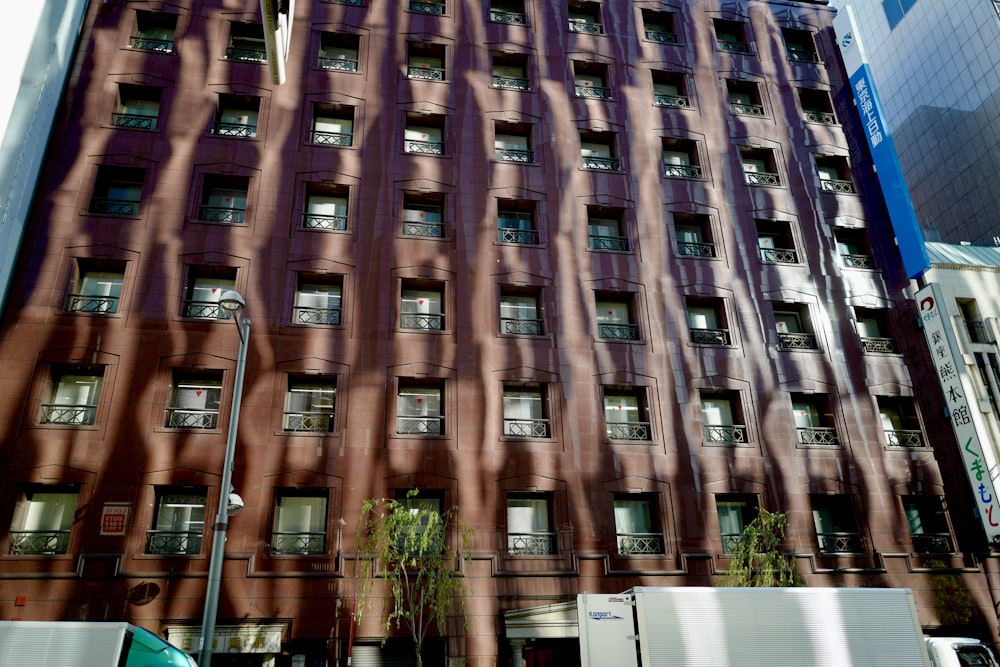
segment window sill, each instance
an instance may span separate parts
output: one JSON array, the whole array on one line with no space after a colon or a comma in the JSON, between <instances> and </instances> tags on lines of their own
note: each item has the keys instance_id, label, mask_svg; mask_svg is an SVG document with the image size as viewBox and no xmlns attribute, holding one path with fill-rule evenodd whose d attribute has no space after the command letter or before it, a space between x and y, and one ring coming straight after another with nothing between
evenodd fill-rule
<instances>
[{"instance_id":1,"label":"window sill","mask_svg":"<svg viewBox=\"0 0 1000 667\"><path fill-rule=\"evenodd\" d=\"M29 429L60 431L79 432L87 432L85 431L97 432L103 430L103 425L99 423L91 424L73 424L51 423L40 423L36 422L28 426Z\"/></svg>"},{"instance_id":2,"label":"window sill","mask_svg":"<svg viewBox=\"0 0 1000 667\"><path fill-rule=\"evenodd\" d=\"M308 439L327 438L339 439L342 435L341 429L337 429L330 431L292 431L281 429L273 432L274 437L294 438L301 437Z\"/></svg>"}]
</instances>

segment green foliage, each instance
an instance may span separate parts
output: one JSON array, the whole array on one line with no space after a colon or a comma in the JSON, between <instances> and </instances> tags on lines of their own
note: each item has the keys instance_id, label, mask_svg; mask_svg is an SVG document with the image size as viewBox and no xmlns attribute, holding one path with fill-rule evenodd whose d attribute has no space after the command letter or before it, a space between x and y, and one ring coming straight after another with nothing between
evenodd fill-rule
<instances>
[{"instance_id":1,"label":"green foliage","mask_svg":"<svg viewBox=\"0 0 1000 667\"><path fill-rule=\"evenodd\" d=\"M417 491L410 491L405 500L380 498L365 500L358 521L358 543L354 563L354 574L360 585L359 614L370 608L376 581L384 581L384 588L379 593L383 603L383 630L386 637L394 629L404 627L409 633L416 649L418 667L422 664L421 653L424 640L434 626L443 632L449 614L455 609L465 618L465 586L461 575L456 569L460 558L470 560L473 530L459 518L457 506L441 512L433 500L417 499ZM451 548L449 538L460 541L459 549Z\"/></svg>"},{"instance_id":2,"label":"green foliage","mask_svg":"<svg viewBox=\"0 0 1000 667\"><path fill-rule=\"evenodd\" d=\"M747 525L734 545L731 557L730 565L721 584L726 586L749 587L775 587L800 586L804 584L794 565L794 556L786 555L782 550L788 518L786 513L772 512L760 507L757 517Z\"/></svg>"}]
</instances>

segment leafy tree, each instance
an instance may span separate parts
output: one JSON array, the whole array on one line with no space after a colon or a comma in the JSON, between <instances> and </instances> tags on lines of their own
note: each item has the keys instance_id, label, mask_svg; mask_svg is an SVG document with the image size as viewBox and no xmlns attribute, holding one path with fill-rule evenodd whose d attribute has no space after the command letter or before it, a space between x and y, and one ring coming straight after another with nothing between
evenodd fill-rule
<instances>
[{"instance_id":1,"label":"leafy tree","mask_svg":"<svg viewBox=\"0 0 1000 667\"><path fill-rule=\"evenodd\" d=\"M380 498L366 500L362 507L358 523L358 543L354 563L354 574L360 585L359 613L370 607L376 581L382 581L384 587L381 591L384 641L393 629L405 628L410 634L416 653L416 666L422 667L422 650L425 638L434 627L443 630L450 612L458 609L467 627L463 579L456 569L460 558L470 560L473 530L459 518L457 506L441 512L435 502L417 498L417 491L409 491L406 500ZM449 535L456 534L461 544L458 550L449 546Z\"/></svg>"},{"instance_id":2,"label":"leafy tree","mask_svg":"<svg viewBox=\"0 0 1000 667\"><path fill-rule=\"evenodd\" d=\"M769 587L800 586L804 584L794 565L794 556L785 554L782 550L788 519L787 513L772 512L760 507L757 517L744 528L733 548L729 567L721 583L726 586L749 587Z\"/></svg>"}]
</instances>

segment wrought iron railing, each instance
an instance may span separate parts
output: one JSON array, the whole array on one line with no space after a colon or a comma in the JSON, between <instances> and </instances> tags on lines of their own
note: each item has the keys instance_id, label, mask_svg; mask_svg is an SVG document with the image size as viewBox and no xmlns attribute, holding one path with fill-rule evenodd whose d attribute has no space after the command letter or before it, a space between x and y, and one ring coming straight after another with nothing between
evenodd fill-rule
<instances>
[{"instance_id":1,"label":"wrought iron railing","mask_svg":"<svg viewBox=\"0 0 1000 667\"><path fill-rule=\"evenodd\" d=\"M425 237L440 238L444 238L444 227L443 223L437 222L424 222L404 221L402 231L403 235L412 236L420 236Z\"/></svg>"},{"instance_id":2,"label":"wrought iron railing","mask_svg":"<svg viewBox=\"0 0 1000 667\"><path fill-rule=\"evenodd\" d=\"M745 54L750 54L751 52L750 46L747 42L719 39L717 42L719 50L732 53Z\"/></svg>"},{"instance_id":3,"label":"wrought iron railing","mask_svg":"<svg viewBox=\"0 0 1000 667\"><path fill-rule=\"evenodd\" d=\"M619 532L616 537L617 539L617 550L619 555L624 556L658 554L664 553L662 534L656 533L623 533Z\"/></svg>"},{"instance_id":4,"label":"wrought iron railing","mask_svg":"<svg viewBox=\"0 0 1000 667\"><path fill-rule=\"evenodd\" d=\"M812 51L804 49L798 49L788 48L786 51L788 59L793 61L815 63L819 62L819 58L818 54Z\"/></svg>"},{"instance_id":5,"label":"wrought iron railing","mask_svg":"<svg viewBox=\"0 0 1000 667\"><path fill-rule=\"evenodd\" d=\"M720 533L723 553L728 554L733 553L743 533Z\"/></svg>"},{"instance_id":6,"label":"wrought iron railing","mask_svg":"<svg viewBox=\"0 0 1000 667\"><path fill-rule=\"evenodd\" d=\"M113 113L112 116L113 125L117 127L121 127L133 129L139 129L150 130L155 129L158 117L145 115L118 113Z\"/></svg>"},{"instance_id":7,"label":"wrought iron railing","mask_svg":"<svg viewBox=\"0 0 1000 667\"><path fill-rule=\"evenodd\" d=\"M765 111L763 106L759 104L737 103L733 102L730 106L732 114L760 117L765 117Z\"/></svg>"},{"instance_id":8,"label":"wrought iron railing","mask_svg":"<svg viewBox=\"0 0 1000 667\"><path fill-rule=\"evenodd\" d=\"M288 431L315 432L329 432L333 430L334 418L334 413L329 410L324 411L290 412L283 413L283 430Z\"/></svg>"},{"instance_id":9,"label":"wrought iron railing","mask_svg":"<svg viewBox=\"0 0 1000 667\"><path fill-rule=\"evenodd\" d=\"M555 533L538 532L536 533L508 533L508 553L511 555L549 555L555 553Z\"/></svg>"},{"instance_id":10,"label":"wrought iron railing","mask_svg":"<svg viewBox=\"0 0 1000 667\"><path fill-rule=\"evenodd\" d=\"M664 164L664 175L667 177L685 178L692 179L697 179L702 177L702 171L700 165L680 165Z\"/></svg>"},{"instance_id":11,"label":"wrought iron railing","mask_svg":"<svg viewBox=\"0 0 1000 667\"><path fill-rule=\"evenodd\" d=\"M606 434L609 439L620 440L649 441L651 438L650 423L646 422L611 422L606 424Z\"/></svg>"},{"instance_id":12,"label":"wrought iron railing","mask_svg":"<svg viewBox=\"0 0 1000 667\"><path fill-rule=\"evenodd\" d=\"M493 83L494 87L507 89L522 90L529 90L530 84L529 79L525 78L509 76L504 76L493 74Z\"/></svg>"},{"instance_id":13,"label":"wrought iron railing","mask_svg":"<svg viewBox=\"0 0 1000 667\"><path fill-rule=\"evenodd\" d=\"M696 257L716 257L715 243L693 242L687 242L679 241L677 245L678 249L678 254L685 256Z\"/></svg>"},{"instance_id":14,"label":"wrought iron railing","mask_svg":"<svg viewBox=\"0 0 1000 667\"><path fill-rule=\"evenodd\" d=\"M275 555L315 555L325 553L325 533L319 532L272 532L271 553Z\"/></svg>"},{"instance_id":15,"label":"wrought iron railing","mask_svg":"<svg viewBox=\"0 0 1000 667\"><path fill-rule=\"evenodd\" d=\"M223 136L245 138L252 138L256 136L257 128L256 124L236 123L217 121L213 126L213 131L214 135Z\"/></svg>"},{"instance_id":16,"label":"wrought iron railing","mask_svg":"<svg viewBox=\"0 0 1000 667\"><path fill-rule=\"evenodd\" d=\"M357 72L358 68L358 59L333 58L325 57L320 56L318 60L318 67L328 70Z\"/></svg>"},{"instance_id":17,"label":"wrought iron railing","mask_svg":"<svg viewBox=\"0 0 1000 667\"><path fill-rule=\"evenodd\" d=\"M894 446L912 448L924 447L924 440L920 430L890 429L892 430L885 430L885 434L889 445Z\"/></svg>"},{"instance_id":18,"label":"wrought iron railing","mask_svg":"<svg viewBox=\"0 0 1000 667\"><path fill-rule=\"evenodd\" d=\"M624 236L598 235L592 233L589 237L589 244L591 249L598 250L623 251L629 250L629 242L628 237Z\"/></svg>"},{"instance_id":19,"label":"wrought iron railing","mask_svg":"<svg viewBox=\"0 0 1000 667\"><path fill-rule=\"evenodd\" d=\"M498 239L500 243L526 244L537 245L539 242L539 236L537 230L530 229L500 228L498 231Z\"/></svg>"},{"instance_id":20,"label":"wrought iron railing","mask_svg":"<svg viewBox=\"0 0 1000 667\"><path fill-rule=\"evenodd\" d=\"M730 336L728 330L721 329L693 328L690 332L692 343L702 345L723 346L731 344Z\"/></svg>"},{"instance_id":21,"label":"wrought iron railing","mask_svg":"<svg viewBox=\"0 0 1000 667\"><path fill-rule=\"evenodd\" d=\"M817 341L815 335L810 333L784 333L778 332L779 347L783 349L818 349Z\"/></svg>"},{"instance_id":22,"label":"wrought iron railing","mask_svg":"<svg viewBox=\"0 0 1000 667\"><path fill-rule=\"evenodd\" d=\"M353 135L349 133L341 133L318 131L312 131L312 143L319 145L344 146L348 147L352 146L353 140Z\"/></svg>"},{"instance_id":23,"label":"wrought iron railing","mask_svg":"<svg viewBox=\"0 0 1000 667\"><path fill-rule=\"evenodd\" d=\"M660 106L665 106L681 108L686 108L690 107L690 102L688 96L657 93L654 96L654 103Z\"/></svg>"},{"instance_id":24,"label":"wrought iron railing","mask_svg":"<svg viewBox=\"0 0 1000 667\"><path fill-rule=\"evenodd\" d=\"M417 79L441 81L445 80L445 69L439 68L416 66L409 66L407 70L407 76L413 79Z\"/></svg>"},{"instance_id":25,"label":"wrought iron railing","mask_svg":"<svg viewBox=\"0 0 1000 667\"><path fill-rule=\"evenodd\" d=\"M841 255L844 266L848 268L863 269L870 269L874 268L874 263L871 256L862 254L844 254Z\"/></svg>"},{"instance_id":26,"label":"wrought iron railing","mask_svg":"<svg viewBox=\"0 0 1000 667\"><path fill-rule=\"evenodd\" d=\"M504 418L504 434L509 437L522 438L546 438L550 437L550 421L547 419L512 419Z\"/></svg>"},{"instance_id":27,"label":"wrought iron railing","mask_svg":"<svg viewBox=\"0 0 1000 667\"><path fill-rule=\"evenodd\" d=\"M620 169L620 161L616 158L609 158L589 156L584 156L582 159L583 163L582 167L586 169L603 170L616 170Z\"/></svg>"},{"instance_id":28,"label":"wrought iron railing","mask_svg":"<svg viewBox=\"0 0 1000 667\"><path fill-rule=\"evenodd\" d=\"M781 185L780 177L777 173L763 172L744 172L745 182L750 185L779 186Z\"/></svg>"},{"instance_id":29,"label":"wrought iron railing","mask_svg":"<svg viewBox=\"0 0 1000 667\"><path fill-rule=\"evenodd\" d=\"M444 155L444 143L439 141L429 141L405 140L406 152L419 154Z\"/></svg>"},{"instance_id":30,"label":"wrought iron railing","mask_svg":"<svg viewBox=\"0 0 1000 667\"><path fill-rule=\"evenodd\" d=\"M812 110L805 110L804 113L805 120L808 122L830 125L836 125L836 119L835 114L831 112Z\"/></svg>"},{"instance_id":31,"label":"wrought iron railing","mask_svg":"<svg viewBox=\"0 0 1000 667\"><path fill-rule=\"evenodd\" d=\"M409 10L413 12L434 15L442 15L445 11L445 4L442 2L430 2L415 0L410 0L409 6Z\"/></svg>"},{"instance_id":32,"label":"wrought iron railing","mask_svg":"<svg viewBox=\"0 0 1000 667\"><path fill-rule=\"evenodd\" d=\"M871 353L897 353L898 349L895 343L894 339L881 337L866 337L861 339L864 352Z\"/></svg>"},{"instance_id":33,"label":"wrought iron railing","mask_svg":"<svg viewBox=\"0 0 1000 667\"><path fill-rule=\"evenodd\" d=\"M569 19L569 31L588 34L603 34L603 28L602 24L594 22L590 22L580 19Z\"/></svg>"},{"instance_id":34,"label":"wrought iron railing","mask_svg":"<svg viewBox=\"0 0 1000 667\"><path fill-rule=\"evenodd\" d=\"M72 312L111 314L116 313L118 309L119 297L111 296L101 296L74 294L70 294L67 298L66 310Z\"/></svg>"},{"instance_id":35,"label":"wrought iron railing","mask_svg":"<svg viewBox=\"0 0 1000 667\"><path fill-rule=\"evenodd\" d=\"M490 9L490 19L492 22L516 25L527 25L526 15L523 13L506 11L497 9Z\"/></svg>"},{"instance_id":36,"label":"wrought iron railing","mask_svg":"<svg viewBox=\"0 0 1000 667\"><path fill-rule=\"evenodd\" d=\"M183 316L186 317L204 319L231 319L231 312L223 308L216 301L199 301L189 300L184 302Z\"/></svg>"},{"instance_id":37,"label":"wrought iron railing","mask_svg":"<svg viewBox=\"0 0 1000 667\"><path fill-rule=\"evenodd\" d=\"M607 340L638 340L638 324L621 324L599 323L598 328L598 337Z\"/></svg>"},{"instance_id":38,"label":"wrought iron railing","mask_svg":"<svg viewBox=\"0 0 1000 667\"><path fill-rule=\"evenodd\" d=\"M965 320L964 323L969 336L970 342L975 343L988 344L993 342L989 330L984 322L979 320Z\"/></svg>"},{"instance_id":39,"label":"wrought iron railing","mask_svg":"<svg viewBox=\"0 0 1000 667\"><path fill-rule=\"evenodd\" d=\"M443 314L415 313L402 313L401 318L400 327L406 329L433 330L443 330L445 321Z\"/></svg>"},{"instance_id":40,"label":"wrought iron railing","mask_svg":"<svg viewBox=\"0 0 1000 667\"><path fill-rule=\"evenodd\" d=\"M534 163L534 158L533 151L528 150L510 149L495 149L495 160L500 161L523 163Z\"/></svg>"},{"instance_id":41,"label":"wrought iron railing","mask_svg":"<svg viewBox=\"0 0 1000 667\"><path fill-rule=\"evenodd\" d=\"M211 222L244 223L245 209L226 207L216 207L204 205L199 207L198 220Z\"/></svg>"},{"instance_id":42,"label":"wrought iron railing","mask_svg":"<svg viewBox=\"0 0 1000 667\"><path fill-rule=\"evenodd\" d=\"M202 429L213 429L217 427L218 417L218 409L205 409L173 408L167 408L166 427L171 428Z\"/></svg>"},{"instance_id":43,"label":"wrought iron railing","mask_svg":"<svg viewBox=\"0 0 1000 667\"><path fill-rule=\"evenodd\" d=\"M861 553L863 550L861 537L858 533L846 532L832 532L830 533L817 533L819 547L820 553Z\"/></svg>"},{"instance_id":44,"label":"wrought iron railing","mask_svg":"<svg viewBox=\"0 0 1000 667\"><path fill-rule=\"evenodd\" d=\"M949 533L920 533L911 535L914 551L918 553L949 553L954 552L954 547Z\"/></svg>"},{"instance_id":45,"label":"wrought iron railing","mask_svg":"<svg viewBox=\"0 0 1000 667\"><path fill-rule=\"evenodd\" d=\"M201 549L202 535L201 531L181 531L147 530L146 537L145 553L163 555L190 555L200 553Z\"/></svg>"},{"instance_id":46,"label":"wrought iron railing","mask_svg":"<svg viewBox=\"0 0 1000 667\"><path fill-rule=\"evenodd\" d=\"M515 318L501 318L501 322L503 333L507 334L528 335L543 335L543 320L539 319Z\"/></svg>"},{"instance_id":47,"label":"wrought iron railing","mask_svg":"<svg viewBox=\"0 0 1000 667\"><path fill-rule=\"evenodd\" d=\"M855 190L853 182L848 180L839 180L828 179L824 180L821 180L821 188L823 191L837 193L854 193Z\"/></svg>"},{"instance_id":48,"label":"wrought iron railing","mask_svg":"<svg viewBox=\"0 0 1000 667\"><path fill-rule=\"evenodd\" d=\"M575 94L580 97L595 99L603 99L607 100L612 99L611 93L611 89L607 87L576 85L575 88Z\"/></svg>"},{"instance_id":49,"label":"wrought iron railing","mask_svg":"<svg viewBox=\"0 0 1000 667\"><path fill-rule=\"evenodd\" d=\"M226 59L233 60L251 62L266 62L266 49L262 48L234 47L227 48L226 55Z\"/></svg>"},{"instance_id":50,"label":"wrought iron railing","mask_svg":"<svg viewBox=\"0 0 1000 667\"><path fill-rule=\"evenodd\" d=\"M397 419L397 433L409 435L440 435L444 433L444 417L419 417L399 416Z\"/></svg>"},{"instance_id":51,"label":"wrought iron railing","mask_svg":"<svg viewBox=\"0 0 1000 667\"><path fill-rule=\"evenodd\" d=\"M746 433L746 427L742 425L704 425L704 434L706 442L729 443L735 443L739 444L747 442Z\"/></svg>"},{"instance_id":52,"label":"wrought iron railing","mask_svg":"<svg viewBox=\"0 0 1000 667\"><path fill-rule=\"evenodd\" d=\"M305 213L303 219L303 227L309 229L318 229L342 231L346 230L347 226L347 215L322 215Z\"/></svg>"},{"instance_id":53,"label":"wrought iron railing","mask_svg":"<svg viewBox=\"0 0 1000 667\"><path fill-rule=\"evenodd\" d=\"M770 263L798 263L797 252L793 249L770 248L760 248L762 261Z\"/></svg>"},{"instance_id":54,"label":"wrought iron railing","mask_svg":"<svg viewBox=\"0 0 1000 667\"><path fill-rule=\"evenodd\" d=\"M838 439L835 428L831 427L798 427L797 429L799 444L830 445L834 445L838 444Z\"/></svg>"},{"instance_id":55,"label":"wrought iron railing","mask_svg":"<svg viewBox=\"0 0 1000 667\"><path fill-rule=\"evenodd\" d=\"M10 540L9 555L54 555L67 553L70 534L70 530L53 530L51 531L10 531Z\"/></svg>"},{"instance_id":56,"label":"wrought iron railing","mask_svg":"<svg viewBox=\"0 0 1000 667\"><path fill-rule=\"evenodd\" d=\"M341 308L336 308L295 307L295 322L301 324L337 325L341 324Z\"/></svg>"},{"instance_id":57,"label":"wrought iron railing","mask_svg":"<svg viewBox=\"0 0 1000 667\"><path fill-rule=\"evenodd\" d=\"M96 405L70 405L42 404L42 423L49 424L90 425L95 424L96 416Z\"/></svg>"},{"instance_id":58,"label":"wrought iron railing","mask_svg":"<svg viewBox=\"0 0 1000 667\"><path fill-rule=\"evenodd\" d=\"M173 40L168 40L145 37L141 35L130 36L130 46L135 49L165 53L169 53L173 51Z\"/></svg>"},{"instance_id":59,"label":"wrought iron railing","mask_svg":"<svg viewBox=\"0 0 1000 667\"><path fill-rule=\"evenodd\" d=\"M647 40L665 44L670 44L674 45L678 44L678 39L676 34L662 31L646 29L645 32L645 37Z\"/></svg>"},{"instance_id":60,"label":"wrought iron railing","mask_svg":"<svg viewBox=\"0 0 1000 667\"><path fill-rule=\"evenodd\" d=\"M91 199L90 208L90 212L98 214L134 216L138 215L140 204L139 200L130 200L95 197Z\"/></svg>"}]
</instances>

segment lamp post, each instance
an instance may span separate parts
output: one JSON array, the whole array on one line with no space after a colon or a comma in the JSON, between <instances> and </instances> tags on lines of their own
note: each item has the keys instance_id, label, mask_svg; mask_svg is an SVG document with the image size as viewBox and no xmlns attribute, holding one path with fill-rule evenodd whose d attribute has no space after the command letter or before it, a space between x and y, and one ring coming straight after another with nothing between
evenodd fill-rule
<instances>
[{"instance_id":1,"label":"lamp post","mask_svg":"<svg viewBox=\"0 0 1000 667\"><path fill-rule=\"evenodd\" d=\"M229 517L242 509L242 500L232 489L232 473L234 465L236 441L243 387L245 366L249 341L250 319L236 320L240 339L240 345L237 362L232 406L230 416L220 490L219 505L215 521L198 656L199 667L210 667L214 637ZM228 289L220 298L219 307L238 318L245 306L245 300L240 294Z\"/></svg>"}]
</instances>

